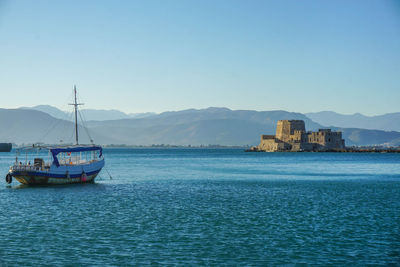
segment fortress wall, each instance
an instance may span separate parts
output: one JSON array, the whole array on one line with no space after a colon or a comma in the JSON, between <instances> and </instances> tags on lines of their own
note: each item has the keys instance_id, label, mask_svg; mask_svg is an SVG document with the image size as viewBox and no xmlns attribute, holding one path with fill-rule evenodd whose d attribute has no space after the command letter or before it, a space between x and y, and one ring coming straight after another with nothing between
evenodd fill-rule
<instances>
[{"instance_id":1,"label":"fortress wall","mask_svg":"<svg viewBox=\"0 0 400 267\"><path fill-rule=\"evenodd\" d=\"M262 139L259 146L258 145L258 149L263 151L272 152L278 151L278 145L279 143L274 139Z\"/></svg>"},{"instance_id":2,"label":"fortress wall","mask_svg":"<svg viewBox=\"0 0 400 267\"><path fill-rule=\"evenodd\" d=\"M290 150L291 146L290 144L283 142L280 141L276 139L262 139L257 149L263 151L270 152L285 151Z\"/></svg>"},{"instance_id":3,"label":"fortress wall","mask_svg":"<svg viewBox=\"0 0 400 267\"><path fill-rule=\"evenodd\" d=\"M261 141L264 140L270 139L274 139L275 141L275 136L273 135L261 135Z\"/></svg>"},{"instance_id":4,"label":"fortress wall","mask_svg":"<svg viewBox=\"0 0 400 267\"><path fill-rule=\"evenodd\" d=\"M308 134L308 142L311 143L316 143L321 145L325 145L325 136L320 132L312 132Z\"/></svg>"},{"instance_id":5,"label":"fortress wall","mask_svg":"<svg viewBox=\"0 0 400 267\"><path fill-rule=\"evenodd\" d=\"M328 148L345 148L345 143L343 139L342 138L342 132L331 132L325 136L325 146Z\"/></svg>"},{"instance_id":6,"label":"fortress wall","mask_svg":"<svg viewBox=\"0 0 400 267\"><path fill-rule=\"evenodd\" d=\"M293 134L289 135L287 139L289 139L286 141L291 142L302 142L304 140L303 136L303 132L298 130L295 130Z\"/></svg>"},{"instance_id":7,"label":"fortress wall","mask_svg":"<svg viewBox=\"0 0 400 267\"><path fill-rule=\"evenodd\" d=\"M342 133L340 132L334 132L323 130L319 130L321 131L308 133L308 142L311 143L315 143L320 145L323 146L328 149L337 148L345 148L345 144L343 139L342 138Z\"/></svg>"}]
</instances>

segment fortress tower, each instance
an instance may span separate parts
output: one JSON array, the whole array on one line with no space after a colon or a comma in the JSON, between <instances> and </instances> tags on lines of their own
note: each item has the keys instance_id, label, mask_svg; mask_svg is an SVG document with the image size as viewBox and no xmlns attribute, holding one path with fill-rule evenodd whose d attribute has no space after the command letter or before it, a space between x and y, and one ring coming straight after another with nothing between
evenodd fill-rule
<instances>
[{"instance_id":1,"label":"fortress tower","mask_svg":"<svg viewBox=\"0 0 400 267\"><path fill-rule=\"evenodd\" d=\"M293 141L293 139L300 139L299 142L301 139L301 133L305 133L305 124L303 120L279 120L277 124L276 133L276 138L285 142Z\"/></svg>"}]
</instances>

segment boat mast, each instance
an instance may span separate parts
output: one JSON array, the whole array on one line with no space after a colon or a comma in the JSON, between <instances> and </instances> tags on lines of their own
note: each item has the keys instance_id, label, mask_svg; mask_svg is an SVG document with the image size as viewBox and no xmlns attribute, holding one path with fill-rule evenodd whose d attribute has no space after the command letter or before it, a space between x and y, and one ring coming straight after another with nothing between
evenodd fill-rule
<instances>
[{"instance_id":1,"label":"boat mast","mask_svg":"<svg viewBox=\"0 0 400 267\"><path fill-rule=\"evenodd\" d=\"M76 85L74 85L74 103L69 105L73 105L74 106L75 118L75 134L76 140L76 144L77 146L79 142L78 141L78 131L77 114L77 110L79 105L84 105L81 103L77 103L76 90Z\"/></svg>"}]
</instances>

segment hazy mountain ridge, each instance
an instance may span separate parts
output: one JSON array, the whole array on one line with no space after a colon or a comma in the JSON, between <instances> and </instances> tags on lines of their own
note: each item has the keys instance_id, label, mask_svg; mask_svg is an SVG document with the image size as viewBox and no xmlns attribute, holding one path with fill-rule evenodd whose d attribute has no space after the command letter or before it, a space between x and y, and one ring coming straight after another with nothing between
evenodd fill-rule
<instances>
[{"instance_id":1,"label":"hazy mountain ridge","mask_svg":"<svg viewBox=\"0 0 400 267\"><path fill-rule=\"evenodd\" d=\"M310 113L306 113L305 115L314 121L320 124L328 127L333 125L337 127L350 128L355 128L370 129L390 131L400 131L400 112L396 113L390 113L382 115L372 116L367 116L357 113L351 115L347 115L341 114L331 111L320 111L322 112Z\"/></svg>"},{"instance_id":2,"label":"hazy mountain ridge","mask_svg":"<svg viewBox=\"0 0 400 267\"><path fill-rule=\"evenodd\" d=\"M87 109L80 109L80 113L84 120L90 121L92 120L96 121L111 120L125 119L136 118L142 118L154 115L155 113L150 112L142 113L133 113L127 114L121 111L113 109L111 110ZM44 112L56 118L64 120L73 120L72 109L70 112L61 110L55 107L48 105L40 105L32 107L21 107L21 109L28 109L40 111Z\"/></svg>"},{"instance_id":3,"label":"hazy mountain ridge","mask_svg":"<svg viewBox=\"0 0 400 267\"><path fill-rule=\"evenodd\" d=\"M180 111L167 112L141 119L130 119L107 121L92 121L87 123L91 129L102 132L109 132L113 139L123 140L124 143L149 145L151 144L192 145L212 144L229 145L249 145L256 144L259 140L261 134L270 133L275 133L276 122L280 119L301 119L305 121L306 125L309 129L316 129L321 128L321 125L315 123L302 114L283 111L266 111L262 112L243 110L232 110L225 108L209 108L198 110L192 109Z\"/></svg>"},{"instance_id":4,"label":"hazy mountain ridge","mask_svg":"<svg viewBox=\"0 0 400 267\"><path fill-rule=\"evenodd\" d=\"M342 135L346 142L346 146L371 146L375 145L396 146L400 146L400 132L393 131L371 130L367 129L351 128L338 128L334 127L331 129L335 130L342 131Z\"/></svg>"},{"instance_id":5,"label":"hazy mountain ridge","mask_svg":"<svg viewBox=\"0 0 400 267\"><path fill-rule=\"evenodd\" d=\"M324 127L310 119L303 114L284 111L267 111L233 110L225 108L208 108L199 110L193 109L179 111L167 112L142 118L135 118L99 121L89 121L85 123L93 139L100 144L117 144L140 145L165 144L176 145L206 145L210 144L229 145L258 145L261 134L274 134L277 121L281 119L300 119L305 121L307 130L316 130ZM70 121L57 119L43 112L30 109L0 109L0 126L3 130L0 134L0 141L20 143L31 143L36 142L59 143L61 139L65 143L74 143L73 125ZM348 146L353 145L400 145L400 132L391 131L369 130L354 128L344 128L334 127L333 130L341 130ZM80 128L80 140L84 143L88 143L89 139L81 126Z\"/></svg>"},{"instance_id":6,"label":"hazy mountain ridge","mask_svg":"<svg viewBox=\"0 0 400 267\"><path fill-rule=\"evenodd\" d=\"M305 121L307 129L317 129L322 127L321 125L314 122L301 113L297 113L282 111L264 111L238 110L232 110L225 108L218 108L213 107L205 109L191 109L179 111L165 112L160 114L138 119L128 119L104 121L89 121L88 126L96 126L105 125L122 127L120 126L141 127L150 126L154 124L166 125L187 123L189 122L214 119L230 119L250 121L257 123L270 125L271 123L276 125L276 122L280 119L301 119Z\"/></svg>"},{"instance_id":7,"label":"hazy mountain ridge","mask_svg":"<svg viewBox=\"0 0 400 267\"><path fill-rule=\"evenodd\" d=\"M72 122L55 118L46 113L37 110L11 109L0 109L0 125L1 129L0 134L0 142L29 143L43 142L57 144L62 140L63 143L72 143L75 141L74 132L74 125ZM116 142L116 140L104 136L100 133L91 132L90 134L94 140L97 140L102 143ZM79 126L80 136L80 140L84 143L91 143L83 128Z\"/></svg>"}]
</instances>

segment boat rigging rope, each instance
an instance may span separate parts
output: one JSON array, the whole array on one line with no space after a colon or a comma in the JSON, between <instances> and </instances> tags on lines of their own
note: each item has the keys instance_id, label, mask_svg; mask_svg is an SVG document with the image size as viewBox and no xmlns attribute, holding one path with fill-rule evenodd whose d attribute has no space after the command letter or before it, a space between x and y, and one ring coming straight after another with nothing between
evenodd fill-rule
<instances>
[{"instance_id":1,"label":"boat rigging rope","mask_svg":"<svg viewBox=\"0 0 400 267\"><path fill-rule=\"evenodd\" d=\"M64 140L66 143L71 142L72 142L75 132L74 128L69 128L71 134L70 135L68 139ZM73 111L72 111L68 113L69 115L68 121L72 122L73 120ZM65 133L67 133L67 131L69 130L64 128Z\"/></svg>"},{"instance_id":2,"label":"boat rigging rope","mask_svg":"<svg viewBox=\"0 0 400 267\"><path fill-rule=\"evenodd\" d=\"M81 126L83 127L90 140L90 144L91 143L93 144L94 141L93 140L89 132L88 128L87 128L83 119L80 111L78 109L78 113L80 117L82 124Z\"/></svg>"},{"instance_id":3,"label":"boat rigging rope","mask_svg":"<svg viewBox=\"0 0 400 267\"><path fill-rule=\"evenodd\" d=\"M90 140L89 140L92 145L94 142L93 138L92 137L89 132L88 127L86 125L86 121L87 121L84 113L79 111L78 109L78 113L81 120L81 125L84 129ZM77 95L78 101L82 101L80 99L80 96L78 92Z\"/></svg>"},{"instance_id":4,"label":"boat rigging rope","mask_svg":"<svg viewBox=\"0 0 400 267\"><path fill-rule=\"evenodd\" d=\"M66 112L65 112L62 118L54 118L57 120L54 120L50 127L49 127L45 133L39 140L39 142L45 141L44 140L61 122L66 121L71 121L72 117L72 113ZM65 124L64 127L65 129Z\"/></svg>"},{"instance_id":5,"label":"boat rigging rope","mask_svg":"<svg viewBox=\"0 0 400 267\"><path fill-rule=\"evenodd\" d=\"M52 126L48 128L48 129L45 133L39 140L41 142L45 139L50 132L62 121L60 120L55 120L57 121L53 121Z\"/></svg>"},{"instance_id":6,"label":"boat rigging rope","mask_svg":"<svg viewBox=\"0 0 400 267\"><path fill-rule=\"evenodd\" d=\"M106 167L104 165L104 168L108 174L111 181L113 178Z\"/></svg>"}]
</instances>

